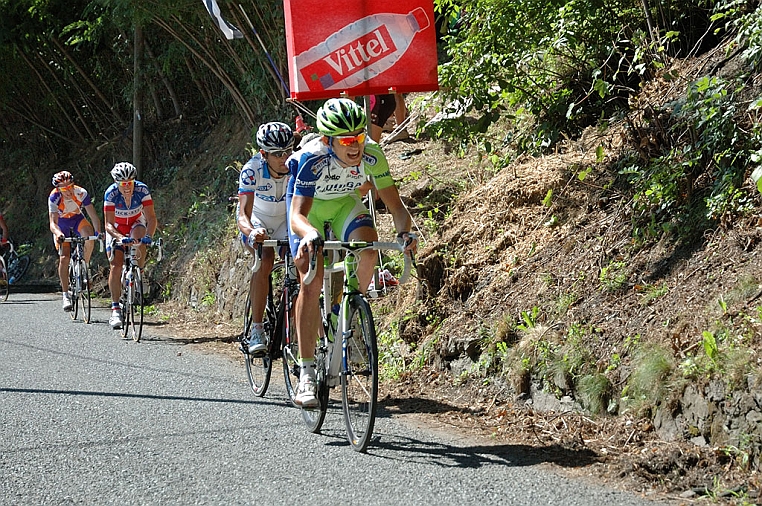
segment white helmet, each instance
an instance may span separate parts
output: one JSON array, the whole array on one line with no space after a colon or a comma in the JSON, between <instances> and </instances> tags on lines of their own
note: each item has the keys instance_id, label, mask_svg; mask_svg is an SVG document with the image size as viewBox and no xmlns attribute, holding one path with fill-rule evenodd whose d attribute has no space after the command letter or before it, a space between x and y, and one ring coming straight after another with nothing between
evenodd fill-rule
<instances>
[{"instance_id":1,"label":"white helmet","mask_svg":"<svg viewBox=\"0 0 762 506\"><path fill-rule=\"evenodd\" d=\"M127 162L120 162L115 165L111 171L111 175L115 182L130 180L134 180L137 176L137 170L131 163Z\"/></svg>"}]
</instances>

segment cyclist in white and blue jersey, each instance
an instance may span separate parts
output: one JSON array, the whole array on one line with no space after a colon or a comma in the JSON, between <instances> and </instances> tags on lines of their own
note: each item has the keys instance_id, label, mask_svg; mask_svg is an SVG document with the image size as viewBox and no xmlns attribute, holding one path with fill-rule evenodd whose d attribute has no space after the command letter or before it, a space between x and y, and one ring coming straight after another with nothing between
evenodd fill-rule
<instances>
[{"instance_id":1,"label":"cyclist in white and blue jersey","mask_svg":"<svg viewBox=\"0 0 762 506\"><path fill-rule=\"evenodd\" d=\"M260 149L242 168L238 183L238 196L237 223L240 239L244 247L253 255L256 243L269 239L287 239L286 206L286 192L289 176L285 161L292 152L294 141L293 132L289 126L280 122L269 122L259 127L255 138ZM274 252L272 248L266 248L262 250L261 268L252 275L249 289L252 311L252 325L248 343L248 352L254 356L262 356L266 350L264 338L263 316L268 292L268 280L274 261Z\"/></svg>"}]
</instances>

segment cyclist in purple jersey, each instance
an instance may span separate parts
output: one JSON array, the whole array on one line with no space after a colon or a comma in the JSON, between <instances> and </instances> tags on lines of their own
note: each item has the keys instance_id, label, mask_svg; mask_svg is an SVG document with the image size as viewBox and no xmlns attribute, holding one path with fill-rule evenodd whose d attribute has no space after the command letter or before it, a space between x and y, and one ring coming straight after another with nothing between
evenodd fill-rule
<instances>
[{"instance_id":1,"label":"cyclist in purple jersey","mask_svg":"<svg viewBox=\"0 0 762 506\"><path fill-rule=\"evenodd\" d=\"M89 194L84 188L74 185L74 179L71 173L67 171L62 171L55 174L51 180L54 187L48 198L49 222L49 228L53 235L54 245L59 252L59 261L58 272L63 294L63 311L70 311L72 307L72 302L68 292L69 286L68 274L71 252L71 244L62 242L72 234L79 236L92 236L96 232L99 236L101 230L100 221ZM86 242L85 247L85 260L88 264L94 247L93 242ZM83 207L87 212L93 224L89 222L82 212Z\"/></svg>"}]
</instances>

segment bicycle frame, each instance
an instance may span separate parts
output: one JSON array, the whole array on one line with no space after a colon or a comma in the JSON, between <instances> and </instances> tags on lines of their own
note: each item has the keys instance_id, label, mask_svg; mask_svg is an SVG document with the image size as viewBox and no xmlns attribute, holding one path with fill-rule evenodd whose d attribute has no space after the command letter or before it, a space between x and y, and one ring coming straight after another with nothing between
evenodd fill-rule
<instances>
[{"instance_id":1,"label":"bicycle frame","mask_svg":"<svg viewBox=\"0 0 762 506\"><path fill-rule=\"evenodd\" d=\"M86 324L90 322L90 312L91 308L90 303L89 279L89 272L86 265L84 248L87 241L100 240L99 236L88 236L80 237L72 234L69 238L65 238L59 246L59 256L62 256L63 244L67 243L71 244L68 272L69 284L68 291L72 301L71 317L73 321L78 317L79 303L79 299L82 298L82 306L83 320ZM101 245L100 249L103 253L103 242L99 241Z\"/></svg>"},{"instance_id":2,"label":"bicycle frame","mask_svg":"<svg viewBox=\"0 0 762 506\"><path fill-rule=\"evenodd\" d=\"M318 432L322 425L329 403L329 390L341 384L343 410L348 440L355 451L364 452L372 436L375 421L378 390L378 347L375 326L371 309L367 299L357 287L356 270L350 267L359 252L367 249L404 251L405 247L401 242L325 241L322 245L323 252L334 250L345 250L348 257L339 262L331 261L323 268L322 306L322 332L316 344L315 358L318 405L316 409L302 409L302 416L310 432ZM337 324L332 321L333 294L331 289L332 277L335 272L343 272L344 280ZM306 285L312 282L316 274L317 254L311 257L304 281ZM412 255L404 254L405 268L399 282L407 282L413 262Z\"/></svg>"},{"instance_id":3,"label":"bicycle frame","mask_svg":"<svg viewBox=\"0 0 762 506\"><path fill-rule=\"evenodd\" d=\"M248 354L246 345L249 329L245 315L244 331L241 337L241 351L244 352L250 385L255 395L262 397L267 390L273 361L280 357L283 361L284 378L288 395L292 402L295 395L295 382L299 373L297 365L298 356L295 349L297 345L295 329L291 327L294 309L293 303L299 290L299 282L295 267L289 251L282 260L274 262L270 277L268 298L265 310L266 333L268 337L268 349L263 357L253 357ZM268 239L256 245L252 273L260 271L262 251L264 247L281 248L288 248L290 243L286 240ZM280 291L277 295L273 293L273 284L272 273L283 270L283 279L279 281ZM246 313L250 312L248 302Z\"/></svg>"},{"instance_id":4,"label":"bicycle frame","mask_svg":"<svg viewBox=\"0 0 762 506\"><path fill-rule=\"evenodd\" d=\"M331 388L339 386L341 371L346 369L346 354L347 320L349 316L349 296L360 292L350 290L350 279L357 279L354 270L350 268L346 258L340 261L332 262L324 267L323 276L322 299L323 330L324 335L332 345L328 345L328 363L327 374L328 386ZM397 242L384 242L376 241L372 242L356 241L347 242L337 241L325 241L323 245L323 251L336 251L345 250L351 258L364 249L404 251L404 245ZM343 286L337 325L334 329L330 316L333 312L332 273L343 273ZM412 263L411 257L404 255L405 267L399 281L402 285L409 279ZM305 279L305 283L311 282L314 275L311 268ZM340 335L342 339L335 339Z\"/></svg>"},{"instance_id":5,"label":"bicycle frame","mask_svg":"<svg viewBox=\"0 0 762 506\"><path fill-rule=\"evenodd\" d=\"M138 260L138 249L141 243L140 239L126 238L121 241L121 245L129 246L129 251L125 251L120 280L122 291L120 300L122 307L123 322L121 332L123 338L127 338L132 329L132 340L139 342L142 334L143 318L143 307L144 303L142 289L142 272ZM157 262L162 260L162 240L158 239L145 245L158 248ZM140 297L136 297L139 292Z\"/></svg>"}]
</instances>

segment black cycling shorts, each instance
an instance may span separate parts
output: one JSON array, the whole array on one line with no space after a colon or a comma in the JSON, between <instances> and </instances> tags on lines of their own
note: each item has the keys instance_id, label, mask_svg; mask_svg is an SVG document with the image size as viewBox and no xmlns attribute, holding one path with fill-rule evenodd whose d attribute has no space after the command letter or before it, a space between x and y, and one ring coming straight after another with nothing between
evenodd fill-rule
<instances>
[{"instance_id":1,"label":"black cycling shorts","mask_svg":"<svg viewBox=\"0 0 762 506\"><path fill-rule=\"evenodd\" d=\"M383 127L394 112L396 107L396 100L394 94L385 94L383 95L375 95L375 103L371 111L371 120L372 124Z\"/></svg>"}]
</instances>

